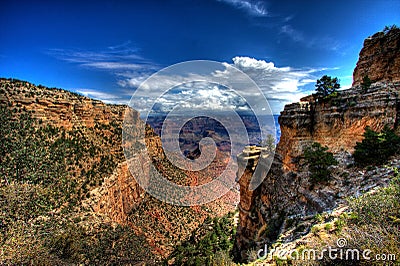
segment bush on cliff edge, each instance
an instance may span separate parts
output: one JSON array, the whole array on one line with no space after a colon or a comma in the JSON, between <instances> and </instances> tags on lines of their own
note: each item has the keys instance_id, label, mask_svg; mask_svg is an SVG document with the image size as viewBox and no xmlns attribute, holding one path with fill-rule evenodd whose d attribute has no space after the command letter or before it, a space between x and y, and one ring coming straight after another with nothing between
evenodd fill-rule
<instances>
[{"instance_id":1,"label":"bush on cliff edge","mask_svg":"<svg viewBox=\"0 0 400 266\"><path fill-rule=\"evenodd\" d=\"M385 163L388 159L391 156L399 153L400 147L400 137L396 135L394 131L387 126L385 126L383 130L380 132L373 131L370 127L365 127L364 138L361 142L357 142L356 147L355 145L354 159L357 164L361 166L372 165L379 165Z\"/></svg>"},{"instance_id":2,"label":"bush on cliff edge","mask_svg":"<svg viewBox=\"0 0 400 266\"><path fill-rule=\"evenodd\" d=\"M316 92L317 97L321 97L321 98L326 100L332 98L337 97L337 90L340 89L340 85L339 81L337 77L333 78L329 76L325 75L319 79L318 79L315 85L317 94Z\"/></svg>"},{"instance_id":3,"label":"bush on cliff edge","mask_svg":"<svg viewBox=\"0 0 400 266\"><path fill-rule=\"evenodd\" d=\"M319 142L315 142L304 150L304 158L310 172L310 181L313 183L327 181L331 178L331 173L329 167L333 165L337 165L338 163L331 152L328 152L328 147L323 147Z\"/></svg>"}]
</instances>

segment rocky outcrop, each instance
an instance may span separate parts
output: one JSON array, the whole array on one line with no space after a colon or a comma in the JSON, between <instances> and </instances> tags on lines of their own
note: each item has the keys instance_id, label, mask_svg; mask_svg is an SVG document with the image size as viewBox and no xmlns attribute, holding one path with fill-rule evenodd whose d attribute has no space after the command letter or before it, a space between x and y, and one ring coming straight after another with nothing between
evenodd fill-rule
<instances>
[{"instance_id":1,"label":"rocky outcrop","mask_svg":"<svg viewBox=\"0 0 400 266\"><path fill-rule=\"evenodd\" d=\"M363 48L360 53L358 62L353 74L353 86L359 85L363 82L363 78L367 76L374 82L400 82L400 28L394 28L384 32L379 32L368 38L364 42Z\"/></svg>"},{"instance_id":2,"label":"rocky outcrop","mask_svg":"<svg viewBox=\"0 0 400 266\"><path fill-rule=\"evenodd\" d=\"M258 161L257 157L249 160L247 165L241 164L241 158L248 156L247 150L238 157L239 167L245 170L240 183L239 223L235 247L235 254L238 260L247 260L250 249L256 249L263 248L265 244L272 244L281 231L283 223L288 216L304 216L331 210L343 202L346 197L362 193L377 185L386 182L366 177L363 173L351 172L347 167L352 164L352 153L357 142L362 141L366 125L379 132L386 125L399 130L400 108L400 74L399 31L393 30L387 34L379 33L366 41L365 46L360 54L360 60L355 71L355 79L354 86L347 90L340 91L337 96L330 99L318 99L313 96L304 97L300 102L286 105L279 118L281 133L280 141L277 146L275 157L270 170L261 185L255 190L250 190L247 180L253 173ZM314 142L318 142L329 148L339 162L339 166L333 167L333 178L330 182L314 184L310 182L307 168L301 164L301 157L306 147ZM368 88L364 88L359 84L366 73L375 82Z\"/></svg>"},{"instance_id":3,"label":"rocky outcrop","mask_svg":"<svg viewBox=\"0 0 400 266\"><path fill-rule=\"evenodd\" d=\"M0 105L12 105L9 107L20 109L20 112L30 111L33 117L45 123L49 123L55 126L61 126L69 130L74 126L83 126L91 128L98 124L105 124L116 123L121 125L124 115L125 105L114 105L106 104L100 101L91 99L78 94L60 89L49 89L43 86L36 86L28 82L2 78L0 81Z\"/></svg>"},{"instance_id":4,"label":"rocky outcrop","mask_svg":"<svg viewBox=\"0 0 400 266\"><path fill-rule=\"evenodd\" d=\"M353 87L347 90L340 92L337 98L327 101L318 102L309 98L304 98L298 103L286 105L279 118L279 122L281 130L280 142L275 151L282 156L282 162L285 171L291 171L296 170L294 159L302 154L306 146L315 141L320 143L324 146L328 146L331 152L347 151L352 153L357 142L362 140L365 127L368 126L375 130L379 131L386 125L397 128L400 117L399 109L400 99L399 87L400 89L400 83L389 84L379 83L375 83L368 90L364 90L360 87Z\"/></svg>"},{"instance_id":5,"label":"rocky outcrop","mask_svg":"<svg viewBox=\"0 0 400 266\"><path fill-rule=\"evenodd\" d=\"M88 200L84 202L84 206L91 207L95 212L104 213L115 222L122 224L126 224L127 219L133 208L139 204L145 198L145 192L139 185L131 174L128 167L127 163L125 162L119 164L112 175L106 178L102 186L95 189L90 192L91 196Z\"/></svg>"}]
</instances>

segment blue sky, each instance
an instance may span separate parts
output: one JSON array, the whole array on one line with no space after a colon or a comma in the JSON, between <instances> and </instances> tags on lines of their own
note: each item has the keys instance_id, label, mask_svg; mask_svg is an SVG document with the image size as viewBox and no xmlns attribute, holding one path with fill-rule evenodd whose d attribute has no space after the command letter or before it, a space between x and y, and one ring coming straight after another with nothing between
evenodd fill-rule
<instances>
[{"instance_id":1,"label":"blue sky","mask_svg":"<svg viewBox=\"0 0 400 266\"><path fill-rule=\"evenodd\" d=\"M314 89L315 80L325 74L339 77L343 88L349 87L352 81L352 73L365 38L382 29L385 25L400 24L400 1L348 1L283 1L219 0L149 1L61 1L3 1L0 11L0 76L17 78L52 87L60 87L109 102L126 103L137 87L150 75L167 66L187 60L213 60L230 64L238 68L250 76L266 94L274 113L279 113L284 104L297 100Z\"/></svg>"}]
</instances>

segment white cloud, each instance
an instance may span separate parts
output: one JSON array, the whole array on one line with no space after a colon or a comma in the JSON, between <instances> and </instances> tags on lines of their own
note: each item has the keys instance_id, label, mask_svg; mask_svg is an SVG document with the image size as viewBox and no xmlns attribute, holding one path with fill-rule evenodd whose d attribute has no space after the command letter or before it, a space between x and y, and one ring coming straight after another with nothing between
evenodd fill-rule
<instances>
[{"instance_id":1,"label":"white cloud","mask_svg":"<svg viewBox=\"0 0 400 266\"><path fill-rule=\"evenodd\" d=\"M106 103L121 104L127 104L128 102L127 98L122 95L122 96L117 95L110 93L102 92L97 90L87 89L76 89L75 91L87 97L89 97L95 99L100 100Z\"/></svg>"},{"instance_id":2,"label":"white cloud","mask_svg":"<svg viewBox=\"0 0 400 266\"><path fill-rule=\"evenodd\" d=\"M130 41L127 42L113 46L109 46L107 49L98 51L58 49L51 49L47 51L47 54L59 59L79 66L80 67L96 71L104 71L117 78L117 84L121 87L109 93L102 92L104 90L77 89L75 90L86 96L101 100L107 103L127 104L133 92L131 89L136 88L150 75L161 67L144 58L138 53L138 49L130 46ZM103 89L107 92L107 87Z\"/></svg>"},{"instance_id":3,"label":"white cloud","mask_svg":"<svg viewBox=\"0 0 400 266\"><path fill-rule=\"evenodd\" d=\"M130 42L129 41L122 44L108 47L106 50L97 51L79 50L57 49L50 49L46 53L61 60L76 64L82 67L90 68L100 70L106 70L113 71L113 74L119 75L123 71L136 70L140 69L142 71L151 71L153 72L159 68L159 66L147 60L138 54L138 49L129 46Z\"/></svg>"},{"instance_id":4,"label":"white cloud","mask_svg":"<svg viewBox=\"0 0 400 266\"><path fill-rule=\"evenodd\" d=\"M53 55L63 60L77 64L82 67L90 68L98 70L107 71L115 76L120 89L112 92L106 90L80 89L76 90L84 95L110 103L127 103L132 95L133 91L140 87L140 92L136 96L136 106L140 111L149 109L159 96L157 107L159 111L167 111L178 104L195 109L211 109L220 110L225 109L248 110L245 99L253 99L255 103L263 99L255 99L253 90L247 89L249 80L240 80L244 78L230 68L232 66L248 75L258 86L269 101L273 113L279 113L285 104L296 101L307 94L305 86L314 83L318 77L314 74L326 70L328 68L312 69L308 68L298 69L290 67L277 67L273 62L247 57L234 57L231 63L223 62L222 68L211 73L187 73L183 75L166 71L157 73L158 77L154 79L147 79L160 67L132 53L136 50L126 48L126 44L111 47L105 52L52 50ZM230 92L225 88L214 85L216 84L234 84L235 90L239 89L240 95ZM163 94L173 88L176 84L180 84L178 89L171 93ZM217 83L209 84L210 77Z\"/></svg>"},{"instance_id":5,"label":"white cloud","mask_svg":"<svg viewBox=\"0 0 400 266\"><path fill-rule=\"evenodd\" d=\"M327 68L311 69L309 68L297 69L290 67L277 67L273 62L269 62L248 57L234 57L231 64L226 62L221 64L226 68L215 71L205 76L191 73L186 76L159 74L157 78L153 80L147 80L145 85L140 88L141 93L135 96L141 99L134 102L136 107L145 110L150 110L154 97L164 96L156 101L159 103L158 110L167 110L180 103L183 107L195 109L202 109L213 108L217 110L228 108L239 110L247 110L246 101L237 94L229 92L225 89L206 82L199 82L202 80L216 80L220 84L224 85L229 84L234 84L234 90L240 93L241 97L251 98L255 90L247 90L248 80L240 80L244 77L240 76L229 66L232 66L246 74L255 82L268 100L273 112L278 114L282 109L285 104L298 101L302 97L310 93L305 86L312 84L318 79L321 71L327 70ZM137 77L120 83L120 85L131 86L141 85L138 83L143 80ZM162 95L167 91L177 84L180 84L180 90ZM255 99L255 102L260 101L261 103L262 99Z\"/></svg>"},{"instance_id":6,"label":"white cloud","mask_svg":"<svg viewBox=\"0 0 400 266\"><path fill-rule=\"evenodd\" d=\"M101 69L112 70L113 70L140 69L143 67L141 64L121 63L122 62L92 62L88 63L84 63L80 65L86 67Z\"/></svg>"},{"instance_id":7,"label":"white cloud","mask_svg":"<svg viewBox=\"0 0 400 266\"><path fill-rule=\"evenodd\" d=\"M315 83L315 82L319 77L315 76L316 73L326 70L326 68L316 69L311 69L307 68L303 69L296 69L289 67L276 67L274 63L247 57L236 57L232 59L233 61L233 65L251 77L262 91L269 102L274 113L277 113L282 110L285 104L298 101L302 97L310 93L310 92L305 91L304 86Z\"/></svg>"},{"instance_id":8,"label":"white cloud","mask_svg":"<svg viewBox=\"0 0 400 266\"><path fill-rule=\"evenodd\" d=\"M245 57L236 57L231 60L233 61L235 66L239 67L241 69L251 69L267 71L275 69L276 69L273 62L267 62L263 60L257 60L253 58Z\"/></svg>"},{"instance_id":9,"label":"white cloud","mask_svg":"<svg viewBox=\"0 0 400 266\"><path fill-rule=\"evenodd\" d=\"M124 88L138 88L141 84L140 91L141 92L134 96L138 99L135 102L136 108L143 108L143 110L149 110L155 99L163 95L157 102L157 111L165 111L169 110L178 104L188 108L197 109L213 108L217 110L225 108L232 108L238 110L248 110L244 100L236 94L229 93L226 89L220 88L208 82L200 82L205 80L216 79L221 85L234 84L240 92L242 97L252 97L253 91L245 89L248 84L248 80L243 80L229 67L232 66L246 74L254 81L268 100L273 112L278 113L282 110L284 105L289 103L297 101L313 91L306 91L309 87L313 88L312 84L319 78L322 71L331 70L327 68L320 68L316 69L308 68L277 67L274 63L263 60L258 60L254 58L237 56L232 59L232 63L221 63L226 68L202 75L191 73L187 73L187 75L179 75L176 73L158 73L157 78L147 80L145 84L141 83L149 77L139 72L131 72L121 75L126 78L121 80L117 83ZM163 94L172 89L176 84L180 84L180 90L176 90L172 93Z\"/></svg>"},{"instance_id":10,"label":"white cloud","mask_svg":"<svg viewBox=\"0 0 400 266\"><path fill-rule=\"evenodd\" d=\"M305 78L306 79L302 79L301 82L303 84L312 83L317 81L313 79L309 79Z\"/></svg>"},{"instance_id":11,"label":"white cloud","mask_svg":"<svg viewBox=\"0 0 400 266\"><path fill-rule=\"evenodd\" d=\"M135 88L139 87L142 83L143 82L144 82L147 77L148 76L136 76L138 77L134 77L121 80L118 80L117 84L122 87Z\"/></svg>"},{"instance_id":12,"label":"white cloud","mask_svg":"<svg viewBox=\"0 0 400 266\"><path fill-rule=\"evenodd\" d=\"M249 15L261 17L268 16L269 14L265 6L265 3L261 1L241 0L217 0L223 2L224 2L231 5L236 8L241 9L247 12Z\"/></svg>"},{"instance_id":13,"label":"white cloud","mask_svg":"<svg viewBox=\"0 0 400 266\"><path fill-rule=\"evenodd\" d=\"M143 114L150 110L157 112L170 112L174 110L177 112L194 112L202 110L205 111L220 111L237 110L240 106L240 110L249 110L244 100L240 98L238 94L223 86L217 85L211 82L195 81L197 78L192 79L193 83L188 81L192 78L188 78L185 82L183 78L175 80L179 85L174 87L172 86L174 77L160 76L157 80L157 82L151 82L148 85L153 89L146 89L139 92L135 93L133 101L131 103L133 108L138 109ZM168 85L157 87L156 84Z\"/></svg>"},{"instance_id":14,"label":"white cloud","mask_svg":"<svg viewBox=\"0 0 400 266\"><path fill-rule=\"evenodd\" d=\"M324 50L336 51L340 50L342 46L339 41L329 36L321 36L315 37L307 36L302 32L293 28L291 25L283 25L280 30L282 34L286 35L295 42L298 43L302 44L309 48L316 48Z\"/></svg>"}]
</instances>

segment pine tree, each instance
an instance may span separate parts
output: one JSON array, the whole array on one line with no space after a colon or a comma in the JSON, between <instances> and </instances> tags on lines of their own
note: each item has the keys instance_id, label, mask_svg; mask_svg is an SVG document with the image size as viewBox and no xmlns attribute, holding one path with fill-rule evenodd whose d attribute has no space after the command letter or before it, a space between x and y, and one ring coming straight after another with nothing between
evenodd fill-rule
<instances>
[{"instance_id":1,"label":"pine tree","mask_svg":"<svg viewBox=\"0 0 400 266\"><path fill-rule=\"evenodd\" d=\"M318 79L315 86L316 88L317 96L324 98L336 92L340 87L339 81L337 77L333 78L329 76L325 75L320 79Z\"/></svg>"}]
</instances>

